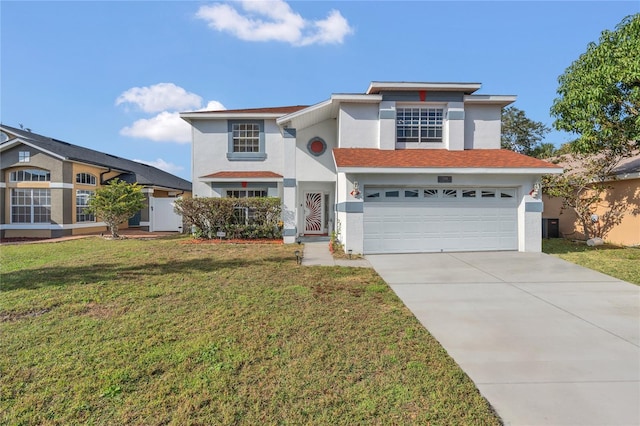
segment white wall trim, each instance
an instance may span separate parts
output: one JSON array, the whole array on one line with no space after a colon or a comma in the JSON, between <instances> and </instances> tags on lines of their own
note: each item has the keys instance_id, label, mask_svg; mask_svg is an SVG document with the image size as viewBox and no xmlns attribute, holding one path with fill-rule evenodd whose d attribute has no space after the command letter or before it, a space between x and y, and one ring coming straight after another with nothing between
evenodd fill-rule
<instances>
[{"instance_id":1,"label":"white wall trim","mask_svg":"<svg viewBox=\"0 0 640 426\"><path fill-rule=\"evenodd\" d=\"M0 224L0 230L49 230L72 229L79 229L86 228L108 226L103 222L92 222L88 223L64 224Z\"/></svg>"},{"instance_id":2,"label":"white wall trim","mask_svg":"<svg viewBox=\"0 0 640 426\"><path fill-rule=\"evenodd\" d=\"M74 189L74 184L58 182L50 182L50 183L49 187L55 189Z\"/></svg>"}]
</instances>

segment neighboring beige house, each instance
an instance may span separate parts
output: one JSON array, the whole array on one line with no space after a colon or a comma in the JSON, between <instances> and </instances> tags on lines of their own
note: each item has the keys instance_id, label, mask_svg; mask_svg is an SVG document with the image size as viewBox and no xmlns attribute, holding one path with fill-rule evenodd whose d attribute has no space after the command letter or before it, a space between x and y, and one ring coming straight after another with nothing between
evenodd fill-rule
<instances>
[{"instance_id":1,"label":"neighboring beige house","mask_svg":"<svg viewBox=\"0 0 640 426\"><path fill-rule=\"evenodd\" d=\"M147 200L146 206L120 228L133 227L149 231L182 231L182 218L174 212L173 203L178 197L191 197L191 182L150 166L27 131L0 124L0 238L30 237L35 238L51 238L72 235L103 232L107 230L106 224L84 210L88 201L97 189L116 178L131 183L135 182L142 186Z\"/></svg>"},{"instance_id":2,"label":"neighboring beige house","mask_svg":"<svg viewBox=\"0 0 640 426\"><path fill-rule=\"evenodd\" d=\"M640 154L623 160L619 166L614 169L617 178L609 183L611 188L596 212L599 216L605 211L608 203L614 200L624 201L628 204L628 208L620 224L612 228L605 236L605 241L618 245L631 246L640 246ZM583 228L576 215L571 209L562 209L562 200L557 198L549 198L546 194L543 198L544 204L543 219L559 219L559 228L560 236L573 239L586 239Z\"/></svg>"}]
</instances>

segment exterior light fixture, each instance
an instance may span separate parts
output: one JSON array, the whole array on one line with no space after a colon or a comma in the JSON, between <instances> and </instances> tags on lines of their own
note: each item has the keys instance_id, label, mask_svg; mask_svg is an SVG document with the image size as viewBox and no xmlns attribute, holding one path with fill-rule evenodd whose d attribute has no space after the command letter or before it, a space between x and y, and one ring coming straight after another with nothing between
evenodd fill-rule
<instances>
[{"instance_id":1,"label":"exterior light fixture","mask_svg":"<svg viewBox=\"0 0 640 426\"><path fill-rule=\"evenodd\" d=\"M359 185L358 181L354 181L353 184L353 190L350 192L351 196L355 197L356 199L360 194Z\"/></svg>"},{"instance_id":2,"label":"exterior light fixture","mask_svg":"<svg viewBox=\"0 0 640 426\"><path fill-rule=\"evenodd\" d=\"M352 258L352 254L353 250L351 249L348 250L348 256L350 260Z\"/></svg>"}]
</instances>

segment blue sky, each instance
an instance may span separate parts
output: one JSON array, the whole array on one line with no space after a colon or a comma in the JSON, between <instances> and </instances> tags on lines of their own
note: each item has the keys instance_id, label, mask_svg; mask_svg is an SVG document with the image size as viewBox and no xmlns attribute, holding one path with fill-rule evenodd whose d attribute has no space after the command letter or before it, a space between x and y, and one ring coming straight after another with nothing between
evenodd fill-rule
<instances>
[{"instance_id":1,"label":"blue sky","mask_svg":"<svg viewBox=\"0 0 640 426\"><path fill-rule=\"evenodd\" d=\"M331 93L363 93L371 81L480 82L480 94L518 95L515 106L525 111L528 117L552 126L549 109L556 95L558 76L606 29L612 29L627 15L640 12L639 1L496 1L405 1L279 1L241 2L173 1L42 2L0 1L0 121L9 126L31 128L34 132L116 155L152 164L187 179L191 180L189 127L177 117L177 112L210 108L242 108L314 104L330 98ZM571 139L570 135L553 131L545 140L559 145Z\"/></svg>"}]
</instances>

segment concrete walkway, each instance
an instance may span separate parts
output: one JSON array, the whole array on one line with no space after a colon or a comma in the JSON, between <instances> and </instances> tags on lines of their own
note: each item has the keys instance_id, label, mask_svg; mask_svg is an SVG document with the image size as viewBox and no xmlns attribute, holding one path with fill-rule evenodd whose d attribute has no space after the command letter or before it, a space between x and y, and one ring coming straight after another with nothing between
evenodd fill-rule
<instances>
[{"instance_id":1,"label":"concrete walkway","mask_svg":"<svg viewBox=\"0 0 640 426\"><path fill-rule=\"evenodd\" d=\"M640 287L544 254L508 252L488 253L466 253L383 255L370 255L367 259L413 313L470 377L507 425L640 425Z\"/></svg>"},{"instance_id":2,"label":"concrete walkway","mask_svg":"<svg viewBox=\"0 0 640 426\"><path fill-rule=\"evenodd\" d=\"M365 259L334 259L332 254L329 251L329 245L328 241L318 241L316 242L305 242L304 245L302 265L307 266L336 266L359 267L371 268L371 264Z\"/></svg>"}]
</instances>

